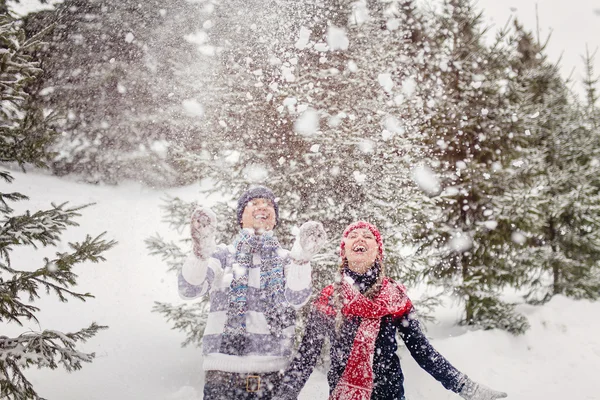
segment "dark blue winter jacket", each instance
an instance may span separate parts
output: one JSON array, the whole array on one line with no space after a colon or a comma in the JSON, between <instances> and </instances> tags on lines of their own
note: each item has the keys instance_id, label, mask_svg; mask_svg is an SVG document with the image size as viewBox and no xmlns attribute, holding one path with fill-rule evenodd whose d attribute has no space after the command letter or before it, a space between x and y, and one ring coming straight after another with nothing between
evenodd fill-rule
<instances>
[{"instance_id":1,"label":"dark blue winter jacket","mask_svg":"<svg viewBox=\"0 0 600 400\"><path fill-rule=\"evenodd\" d=\"M464 375L455 368L439 353L432 346L422 331L418 320L414 318L414 309L400 317L386 316L382 318L373 356L373 370L374 378L371 400L404 400L403 375L398 355L396 333L400 334L412 356L420 366L435 378L447 389L458 393L462 387ZM361 319L360 317L344 318L341 328L336 333L334 317L323 314L314 307L308 318L303 338L297 354L285 372L281 390L278 399L296 399L300 391L312 372L319 356L326 337L330 339L331 346L330 353L331 364L328 373L328 381L331 394L344 372ZM371 277L346 271L364 292L373 282Z\"/></svg>"}]
</instances>

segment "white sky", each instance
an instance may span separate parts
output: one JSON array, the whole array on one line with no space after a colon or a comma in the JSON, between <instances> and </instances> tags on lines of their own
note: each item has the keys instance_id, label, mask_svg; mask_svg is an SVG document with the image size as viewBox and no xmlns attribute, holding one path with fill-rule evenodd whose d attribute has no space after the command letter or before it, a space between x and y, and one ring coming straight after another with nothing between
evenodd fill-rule
<instances>
[{"instance_id":1,"label":"white sky","mask_svg":"<svg viewBox=\"0 0 600 400\"><path fill-rule=\"evenodd\" d=\"M582 86L580 82L584 75L582 56L585 55L587 45L591 54L600 47L600 0L478 0L477 7L483 10L485 23L494 24L493 32L504 26L510 17L517 17L528 30L536 32L536 3L538 9L540 38L543 42L551 32L552 35L546 49L551 61L558 61L562 55L561 67L564 78L572 74L572 79L576 81L573 88L578 93L582 93ZM595 56L595 69L596 75L600 74L600 49Z\"/></svg>"}]
</instances>

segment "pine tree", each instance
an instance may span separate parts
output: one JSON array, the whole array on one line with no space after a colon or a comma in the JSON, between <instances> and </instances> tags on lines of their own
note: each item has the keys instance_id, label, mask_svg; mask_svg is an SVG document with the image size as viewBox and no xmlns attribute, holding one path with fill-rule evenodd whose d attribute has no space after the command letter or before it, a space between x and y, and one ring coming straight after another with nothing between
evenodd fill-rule
<instances>
[{"instance_id":1,"label":"pine tree","mask_svg":"<svg viewBox=\"0 0 600 400\"><path fill-rule=\"evenodd\" d=\"M10 206L11 202L28 200L26 195L16 192L1 191L0 198L0 322L22 324L26 321L37 321L36 314L41 310L31 303L40 297L40 292L54 293L62 303L71 298L85 301L91 294L77 292L71 288L76 285L77 276L73 270L74 265L87 261L96 262L104 260L102 253L113 246L115 242L103 240L103 235L95 237L87 236L83 242L69 244L71 252L57 252L55 258L44 258L42 267L32 270L24 270L13 262L10 254L18 247L57 246L61 234L67 227L77 225L74 220L83 207L69 207L65 204L53 205L49 210L29 211L17 216ZM40 75L39 63L32 58L31 54L34 48L40 45L39 35L27 39L19 23L7 15L1 15L0 20L0 40L2 51L0 62L0 162L23 166L28 163L43 168L50 157L46 147L56 138L56 132L49 128L49 119L41 110L32 107L24 88ZM32 384L24 374L24 370L33 366L54 369L61 365L68 371L79 370L84 362L91 362L95 354L77 351L77 342L84 342L105 327L93 323L88 327L72 333L65 333L55 330L45 330L41 332L28 331L17 337L0 336L0 398L19 400L40 398ZM11 173L5 170L0 172L0 178L9 183L13 181Z\"/></svg>"},{"instance_id":2,"label":"pine tree","mask_svg":"<svg viewBox=\"0 0 600 400\"><path fill-rule=\"evenodd\" d=\"M515 226L514 240L522 246L515 259L527 268L525 286L528 290L526 298L532 302L544 302L559 294L577 298L587 298L594 299L600 297L600 283L597 260L600 254L598 174L598 138L597 131L568 89L567 84L559 75L558 66L549 62L543 52L544 46L537 43L520 25L516 24L516 49L512 69L517 73L513 93L519 97L520 108L518 118L528 123L520 148L520 156L513 164L514 178L511 182L510 201L504 205L515 211L520 216L513 221ZM587 96L593 96L593 92L588 91Z\"/></svg>"},{"instance_id":3,"label":"pine tree","mask_svg":"<svg viewBox=\"0 0 600 400\"><path fill-rule=\"evenodd\" d=\"M198 71L198 64L203 57L187 39L200 27L197 17L199 6L182 0L160 1L94 1L68 0L55 5L54 9L28 15L24 22L27 32L36 33L52 23L56 27L43 39L48 43L35 54L42 62L44 74L34 87L28 89L38 107L52 110L59 116L52 126L62 134L53 147L57 154L49 166L56 175L76 174L88 182L117 183L125 179L139 180L151 185L165 186L190 182L189 172L181 169L174 149L179 145L200 149L204 134L200 129L198 121L203 112L188 81L195 81Z\"/></svg>"},{"instance_id":4,"label":"pine tree","mask_svg":"<svg viewBox=\"0 0 600 400\"><path fill-rule=\"evenodd\" d=\"M583 58L585 70L585 76L583 82L586 98L586 112L595 128L597 128L597 124L600 117L598 114L597 105L598 98L597 87L599 81L599 77L595 75L593 61L596 55L597 49L593 54L589 54L589 50L586 45L586 54Z\"/></svg>"},{"instance_id":5,"label":"pine tree","mask_svg":"<svg viewBox=\"0 0 600 400\"><path fill-rule=\"evenodd\" d=\"M419 15L412 1L370 2L357 10L353 1L316 2L272 1L269 6L227 2L219 3L208 17L207 35L218 52L213 68L213 85L206 93L210 98L206 121L214 129L209 154L200 157L189 153L183 155L189 162L203 165L215 183L209 191L222 193L235 199L251 183L266 183L280 198L282 224L277 234L287 247L291 240L290 228L310 219L321 220L333 239L314 264L315 292L333 280L337 269L339 239L344 226L358 219L366 219L378 225L384 234L386 245L386 263L389 274L401 281L413 278L421 260L400 258L401 245L410 241L417 217L429 202L411 180L411 166L423 157L418 129L422 107L420 96L431 89L426 80L427 44L420 31ZM179 307L159 303L156 308L188 333L186 342L194 342L202 336L202 322L194 323L206 305L202 302ZM168 242L156 237L147 241L151 251L164 257L175 269L190 245ZM190 207L177 199L166 205L166 219L179 229L187 229ZM218 210L223 238L229 238L235 233L234 210L223 203Z\"/></svg>"},{"instance_id":6,"label":"pine tree","mask_svg":"<svg viewBox=\"0 0 600 400\"><path fill-rule=\"evenodd\" d=\"M470 1L448 0L429 19L428 30L435 40L432 46L434 72L439 88L439 95L427 104L429 119L422 128L444 190L434 198L439 209L423 225L421 236L428 241L424 249L437 250L422 276L430 283L443 286L449 294L464 302L464 311L462 323L487 329L498 328L521 334L528 326L526 319L514 310L515 305L502 300L502 289L518 285L522 267L508 256L514 252L514 243L510 241L515 216L496 206L507 194L511 163L519 154L515 152L519 138L512 132L520 132L513 117L520 104L512 102L507 86L513 76L510 71L508 50L504 44L506 32L500 31L493 46L486 45L483 38L485 31L481 26L481 14L476 12Z\"/></svg>"}]
</instances>

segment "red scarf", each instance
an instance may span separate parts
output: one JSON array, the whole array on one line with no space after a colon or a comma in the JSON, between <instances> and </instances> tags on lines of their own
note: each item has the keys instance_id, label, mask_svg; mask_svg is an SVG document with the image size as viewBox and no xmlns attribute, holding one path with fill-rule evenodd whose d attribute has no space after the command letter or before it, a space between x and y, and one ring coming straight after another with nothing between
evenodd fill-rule
<instances>
[{"instance_id":1,"label":"red scarf","mask_svg":"<svg viewBox=\"0 0 600 400\"><path fill-rule=\"evenodd\" d=\"M405 292L404 287L384 277L380 292L373 299L369 299L364 296L352 285L345 280L342 281L342 289L344 304L342 310L343 316L356 316L361 318L361 322L354 340L345 370L329 400L369 400L373 389L373 358L376 340L379 333L381 318L387 315L402 316L411 309L412 304ZM316 303L317 308L324 313L330 315L335 315L335 311L329 303L329 299L335 288L331 285L324 289Z\"/></svg>"}]
</instances>

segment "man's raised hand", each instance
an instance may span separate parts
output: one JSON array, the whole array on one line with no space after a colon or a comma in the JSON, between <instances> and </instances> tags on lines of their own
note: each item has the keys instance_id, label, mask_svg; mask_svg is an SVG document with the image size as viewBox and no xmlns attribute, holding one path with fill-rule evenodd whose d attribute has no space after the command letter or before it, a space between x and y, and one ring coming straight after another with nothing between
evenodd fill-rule
<instances>
[{"instance_id":1,"label":"man's raised hand","mask_svg":"<svg viewBox=\"0 0 600 400\"><path fill-rule=\"evenodd\" d=\"M217 224L216 214L208 208L201 207L197 207L192 214L191 221L191 234L194 254L201 259L205 259L210 257L216 249L216 244L215 240L216 232L216 222Z\"/></svg>"},{"instance_id":2,"label":"man's raised hand","mask_svg":"<svg viewBox=\"0 0 600 400\"><path fill-rule=\"evenodd\" d=\"M327 241L327 235L321 223L316 221L306 221L300 228L297 237L291 250L291 256L294 260L307 262L316 254L317 254Z\"/></svg>"}]
</instances>

